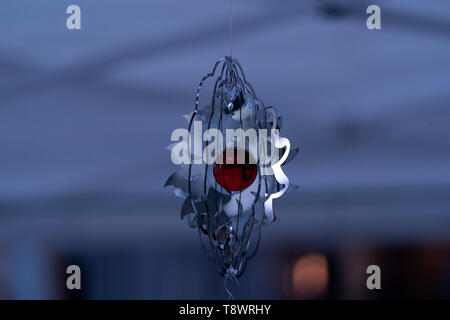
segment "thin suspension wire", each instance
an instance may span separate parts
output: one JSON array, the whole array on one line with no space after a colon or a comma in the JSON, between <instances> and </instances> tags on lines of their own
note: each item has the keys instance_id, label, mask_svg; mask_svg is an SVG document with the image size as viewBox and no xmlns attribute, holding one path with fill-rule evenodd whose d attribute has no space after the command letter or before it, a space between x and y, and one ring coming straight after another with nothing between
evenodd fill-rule
<instances>
[{"instance_id":1,"label":"thin suspension wire","mask_svg":"<svg viewBox=\"0 0 450 320\"><path fill-rule=\"evenodd\" d=\"M233 0L230 0L230 58L232 58L233 46Z\"/></svg>"}]
</instances>

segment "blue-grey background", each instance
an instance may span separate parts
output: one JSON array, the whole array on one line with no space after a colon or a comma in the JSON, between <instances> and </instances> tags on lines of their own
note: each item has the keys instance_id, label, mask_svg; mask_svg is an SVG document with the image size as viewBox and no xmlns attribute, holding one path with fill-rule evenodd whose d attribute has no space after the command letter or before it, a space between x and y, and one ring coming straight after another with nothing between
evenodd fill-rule
<instances>
[{"instance_id":1,"label":"blue-grey background","mask_svg":"<svg viewBox=\"0 0 450 320\"><path fill-rule=\"evenodd\" d=\"M218 57L229 54L229 1L209 0L126 0L1 0L0 5L0 299L88 298L159 299L226 298L223 283L212 262L202 251L195 231L178 219L181 201L162 185L173 168L166 148L172 129L187 126L182 116L192 110L196 86ZM260 251L250 263L235 292L236 298L371 298L450 297L450 2L446 0L303 1L233 0L233 56L239 59L258 96L267 104L277 106L284 116L283 135L302 151L285 169L291 180L301 188L274 203L280 222L264 229ZM71 263L82 267L83 287L80 293L65 289L65 268ZM366 266L377 263L382 269L382 290L374 292L366 289ZM72 3L82 7L82 30L66 29L66 7ZM366 29L367 5L378 4L382 11L382 30Z\"/></svg>"}]
</instances>

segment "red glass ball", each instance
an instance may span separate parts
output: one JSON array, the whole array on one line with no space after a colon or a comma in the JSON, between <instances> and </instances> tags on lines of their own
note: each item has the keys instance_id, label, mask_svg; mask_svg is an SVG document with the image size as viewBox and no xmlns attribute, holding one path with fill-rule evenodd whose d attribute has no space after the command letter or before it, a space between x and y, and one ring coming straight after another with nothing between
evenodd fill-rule
<instances>
[{"instance_id":1,"label":"red glass ball","mask_svg":"<svg viewBox=\"0 0 450 320\"><path fill-rule=\"evenodd\" d=\"M234 157L227 158L225 149L222 154L218 156L224 160L222 164L215 163L213 169L213 173L216 180L218 184L229 192L234 191L241 191L245 189L251 185L256 178L258 169L256 164L250 164L250 157L249 152L245 150L245 164L238 164L237 157L237 149L234 149Z\"/></svg>"}]
</instances>

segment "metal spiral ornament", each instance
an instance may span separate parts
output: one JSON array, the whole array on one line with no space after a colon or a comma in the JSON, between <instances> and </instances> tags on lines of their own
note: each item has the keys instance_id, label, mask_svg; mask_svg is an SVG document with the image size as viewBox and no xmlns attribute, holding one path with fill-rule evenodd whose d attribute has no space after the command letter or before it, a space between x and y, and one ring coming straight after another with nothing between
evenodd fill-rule
<instances>
[{"instance_id":1,"label":"metal spiral ornament","mask_svg":"<svg viewBox=\"0 0 450 320\"><path fill-rule=\"evenodd\" d=\"M273 106L265 106L247 80L240 64L237 60L227 56L219 59L215 64L212 70L201 79L196 94L194 111L186 117L188 121L187 131L189 135L187 140L174 143L167 148L172 152L187 151L183 156L190 159L179 164L180 169L172 174L166 181L165 186L173 186L175 194L185 200L181 208L181 219L186 219L191 228L197 228L202 246L215 262L218 271L226 284L228 280L235 280L243 274L248 260L255 255L261 240L261 227L272 224L278 218L273 210L273 200L298 187L289 184L289 180L280 166L290 161L297 153L299 149L291 150L289 140L278 135L282 125L282 118ZM199 106L205 83L211 81L212 92L208 104ZM257 132L257 142L246 133ZM230 139L228 133L231 131L236 134ZM212 136L213 128L217 134Z\"/></svg>"}]
</instances>

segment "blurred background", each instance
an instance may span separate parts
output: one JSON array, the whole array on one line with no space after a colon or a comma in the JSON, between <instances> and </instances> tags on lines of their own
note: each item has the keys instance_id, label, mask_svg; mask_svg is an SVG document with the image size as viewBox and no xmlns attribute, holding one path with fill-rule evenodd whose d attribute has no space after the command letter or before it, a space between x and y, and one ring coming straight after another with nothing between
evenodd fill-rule
<instances>
[{"instance_id":1,"label":"blurred background","mask_svg":"<svg viewBox=\"0 0 450 320\"><path fill-rule=\"evenodd\" d=\"M166 149L173 129L187 126L182 116L192 111L195 91L201 77L208 72L218 57L229 54L230 0L127 0L20 0L2 0L0 6L0 299L220 299L228 297L213 263L202 251L196 231L178 218L182 201L162 186L174 168ZM301 1L233 0L233 57L239 59L258 96L268 105L276 105L284 116L283 133L301 152L285 169L292 182L301 188L274 203L280 222L263 229L261 247L241 278L235 297L245 299L339 299L450 298L450 2L446 0ZM82 291L66 289L66 266L77 263L82 269ZM66 8L73 3L81 6L82 30L66 29ZM366 9L371 3L381 6L381 30L366 29ZM381 268L381 290L366 289L366 268L373 263Z\"/></svg>"}]
</instances>

